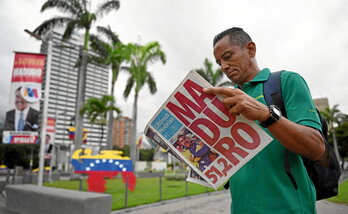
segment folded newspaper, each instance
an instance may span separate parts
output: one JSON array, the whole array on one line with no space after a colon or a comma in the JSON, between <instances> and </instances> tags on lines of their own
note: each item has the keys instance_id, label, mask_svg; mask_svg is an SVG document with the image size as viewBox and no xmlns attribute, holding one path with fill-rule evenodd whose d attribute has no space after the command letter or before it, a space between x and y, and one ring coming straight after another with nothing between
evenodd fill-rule
<instances>
[{"instance_id":1,"label":"folded newspaper","mask_svg":"<svg viewBox=\"0 0 348 214\"><path fill-rule=\"evenodd\" d=\"M191 71L184 79L165 102L149 122L146 127L144 133L149 143L155 148L162 148L182 162L187 165L190 169L187 181L193 182L216 189L226 183L229 178L266 146L272 141L272 138L253 121L246 120L243 116L239 116L231 115L225 108L222 102L223 97L205 94L202 88L208 88L213 86L203 78L196 71Z\"/></svg>"}]
</instances>

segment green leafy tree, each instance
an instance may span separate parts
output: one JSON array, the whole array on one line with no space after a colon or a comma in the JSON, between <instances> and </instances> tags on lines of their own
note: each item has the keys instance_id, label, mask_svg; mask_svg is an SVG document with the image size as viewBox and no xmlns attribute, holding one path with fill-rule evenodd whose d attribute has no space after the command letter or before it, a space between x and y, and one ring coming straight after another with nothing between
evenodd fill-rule
<instances>
[{"instance_id":1,"label":"green leafy tree","mask_svg":"<svg viewBox=\"0 0 348 214\"><path fill-rule=\"evenodd\" d=\"M119 39L117 34L111 30L110 26L106 27L98 26L97 30L100 35L107 38L107 41L104 41L99 37L95 35L91 35L91 48L99 55L95 56L92 56L91 60L101 64L104 64L110 66L112 72L112 76L110 96L114 96L114 90L115 86L119 73L121 69L121 64L126 60L129 55L126 48ZM109 111L108 129L107 138L107 149L112 149L113 124L114 117L113 116L113 112Z\"/></svg>"},{"instance_id":2,"label":"green leafy tree","mask_svg":"<svg viewBox=\"0 0 348 214\"><path fill-rule=\"evenodd\" d=\"M81 60L81 65L79 70L78 89L77 100L76 119L75 145L77 150L81 147L82 139L83 120L78 111L81 109L84 102L87 64L88 51L90 36L90 31L93 24L99 18L113 10L118 10L120 6L119 0L108 0L98 5L96 10L92 13L91 8L91 1L85 0L48 0L41 6L41 13L49 9L56 9L67 16L60 15L47 20L38 26L34 31L34 33L41 35L45 34L55 27L57 26L65 28L63 39L69 39L75 30L84 30L84 42Z\"/></svg>"},{"instance_id":3,"label":"green leafy tree","mask_svg":"<svg viewBox=\"0 0 348 214\"><path fill-rule=\"evenodd\" d=\"M213 64L206 58L204 61L204 67L199 69L195 69L201 76L214 86L220 86L218 87L227 86L233 86L233 84L231 81L227 80L228 81L223 81L224 76L225 78L224 74L220 68L219 68L215 70L213 68Z\"/></svg>"},{"instance_id":4,"label":"green leafy tree","mask_svg":"<svg viewBox=\"0 0 348 214\"><path fill-rule=\"evenodd\" d=\"M161 49L159 42L151 42L143 46L136 44L128 44L127 48L130 54L129 61L129 66L127 69L130 75L127 81L125 90L123 94L126 99L132 90L134 91L134 98L132 114L133 123L132 134L132 138L130 148L130 152L131 158L135 164L136 158L136 145L135 145L137 129L136 130L137 120L137 109L139 93L144 85L148 85L150 93L153 94L157 91L156 83L152 75L148 69L148 64L160 60L164 65L166 61L165 53ZM133 168L135 165L133 163Z\"/></svg>"},{"instance_id":5,"label":"green leafy tree","mask_svg":"<svg viewBox=\"0 0 348 214\"><path fill-rule=\"evenodd\" d=\"M92 124L99 124L101 128L101 143L104 136L104 127L106 124L106 118L109 111L120 113L121 111L120 109L114 106L114 96L104 95L101 99L92 97L88 99L80 111L80 115L82 116L87 113L87 116Z\"/></svg>"},{"instance_id":6,"label":"green leafy tree","mask_svg":"<svg viewBox=\"0 0 348 214\"><path fill-rule=\"evenodd\" d=\"M113 147L114 150L118 150L123 152L122 155L122 156L129 157L130 157L130 147L127 143L127 145L123 145L125 146L123 147L122 148L115 145Z\"/></svg>"},{"instance_id":7,"label":"green leafy tree","mask_svg":"<svg viewBox=\"0 0 348 214\"><path fill-rule=\"evenodd\" d=\"M31 150L33 150L33 168L37 168L38 166L38 160L39 144L29 145L24 145L4 144L0 144L0 165L3 164L5 165L9 168L13 168L16 166L21 166L26 169L30 169Z\"/></svg>"},{"instance_id":8,"label":"green leafy tree","mask_svg":"<svg viewBox=\"0 0 348 214\"><path fill-rule=\"evenodd\" d=\"M333 143L336 156L339 161L340 161L339 149L338 147L336 135L336 127L338 124L339 126L343 119L344 119L348 116L344 114L338 109L338 104L335 104L332 109L328 108L328 107L323 111L321 113L327 122L328 124L329 131L332 135Z\"/></svg>"},{"instance_id":9,"label":"green leafy tree","mask_svg":"<svg viewBox=\"0 0 348 214\"><path fill-rule=\"evenodd\" d=\"M339 148L339 152L341 157L342 157L342 160L345 160L347 157L348 159L348 120L346 120L346 121L340 124L336 129L336 135ZM344 169L343 166L344 166L344 162L342 161L342 169Z\"/></svg>"},{"instance_id":10,"label":"green leafy tree","mask_svg":"<svg viewBox=\"0 0 348 214\"><path fill-rule=\"evenodd\" d=\"M144 161L153 161L154 153L155 150L153 149L140 149L139 160Z\"/></svg>"}]
</instances>

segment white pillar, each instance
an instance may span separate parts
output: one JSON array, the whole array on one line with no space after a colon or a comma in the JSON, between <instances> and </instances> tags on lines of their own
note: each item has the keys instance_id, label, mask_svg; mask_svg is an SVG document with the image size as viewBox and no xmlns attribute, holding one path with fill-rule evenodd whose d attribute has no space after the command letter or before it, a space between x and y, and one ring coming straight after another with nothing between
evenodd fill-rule
<instances>
[{"instance_id":1,"label":"white pillar","mask_svg":"<svg viewBox=\"0 0 348 214\"><path fill-rule=\"evenodd\" d=\"M51 64L52 52L52 48L51 31L49 37L47 44L48 44L46 66L45 87L43 101L44 99L43 106L43 110L41 120L40 142L39 163L38 184L38 186L42 186L43 182L44 168L44 163L45 145L47 126L48 105L49 97L50 78L51 72Z\"/></svg>"}]
</instances>

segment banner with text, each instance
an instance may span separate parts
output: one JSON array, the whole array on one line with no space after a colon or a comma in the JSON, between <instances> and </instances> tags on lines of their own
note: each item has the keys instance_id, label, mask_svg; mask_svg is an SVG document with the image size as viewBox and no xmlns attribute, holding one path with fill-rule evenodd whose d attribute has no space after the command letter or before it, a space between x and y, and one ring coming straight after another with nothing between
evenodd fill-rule
<instances>
[{"instance_id":1,"label":"banner with text","mask_svg":"<svg viewBox=\"0 0 348 214\"><path fill-rule=\"evenodd\" d=\"M184 79L160 108L147 125L144 132L150 144L157 148L161 147L191 168L188 181L215 188L216 189L228 181L229 178L271 142L272 138L255 123L255 121L250 121L241 116L237 116L229 113L225 108L221 96L210 95L203 93L203 87L213 87L196 72L192 71Z\"/></svg>"},{"instance_id":2,"label":"banner with text","mask_svg":"<svg viewBox=\"0 0 348 214\"><path fill-rule=\"evenodd\" d=\"M45 65L46 55L33 53L26 53L16 52L15 55L14 63L9 94L9 101L8 108L6 113L4 130L7 134L7 139L13 138L14 139L19 138L26 143L25 136L29 136L27 133L32 132L37 134L39 127L38 121L40 110L41 87ZM31 134L28 138L33 139ZM25 134L21 133L25 131Z\"/></svg>"}]
</instances>

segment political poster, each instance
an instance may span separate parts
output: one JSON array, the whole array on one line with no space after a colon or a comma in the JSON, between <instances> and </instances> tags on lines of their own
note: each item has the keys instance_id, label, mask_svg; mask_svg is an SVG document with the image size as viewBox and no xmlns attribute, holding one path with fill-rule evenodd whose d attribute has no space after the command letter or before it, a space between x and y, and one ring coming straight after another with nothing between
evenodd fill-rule
<instances>
[{"instance_id":1,"label":"political poster","mask_svg":"<svg viewBox=\"0 0 348 214\"><path fill-rule=\"evenodd\" d=\"M8 109L6 109L4 132L4 138L3 143L23 143L30 144L37 143L37 137L39 126L39 120L41 92L41 87L45 65L46 55L33 53L28 53L16 52L15 54L14 63L9 94Z\"/></svg>"},{"instance_id":2,"label":"political poster","mask_svg":"<svg viewBox=\"0 0 348 214\"><path fill-rule=\"evenodd\" d=\"M55 139L56 120L55 118L49 117L47 119L47 126L45 142L45 153L44 158L46 159L50 159L52 156Z\"/></svg>"}]
</instances>

